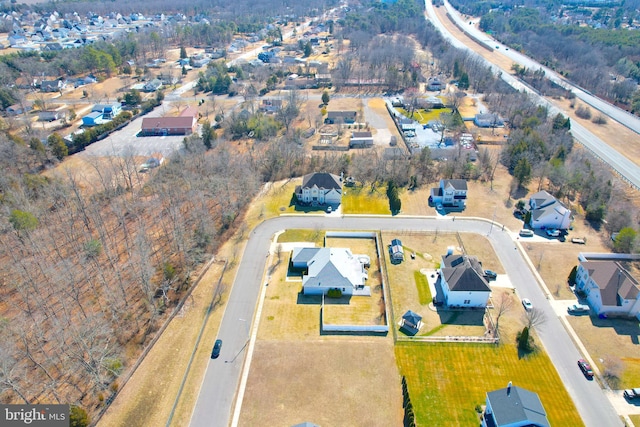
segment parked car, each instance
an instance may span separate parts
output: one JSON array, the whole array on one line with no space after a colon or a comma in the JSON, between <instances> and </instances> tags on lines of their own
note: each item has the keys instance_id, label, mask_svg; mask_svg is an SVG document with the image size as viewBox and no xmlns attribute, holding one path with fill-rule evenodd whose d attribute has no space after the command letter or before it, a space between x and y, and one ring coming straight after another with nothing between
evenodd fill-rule
<instances>
[{"instance_id":1,"label":"parked car","mask_svg":"<svg viewBox=\"0 0 640 427\"><path fill-rule=\"evenodd\" d=\"M588 379L592 379L594 375L593 371L589 363L583 359L581 359L577 362L579 367L583 373Z\"/></svg>"},{"instance_id":2,"label":"parked car","mask_svg":"<svg viewBox=\"0 0 640 427\"><path fill-rule=\"evenodd\" d=\"M522 304L525 310L528 310L526 311L533 309L533 306L531 302L528 298L523 298L522 300Z\"/></svg>"},{"instance_id":3,"label":"parked car","mask_svg":"<svg viewBox=\"0 0 640 427\"><path fill-rule=\"evenodd\" d=\"M549 237L559 237L561 233L560 230L554 229L548 229L547 228L546 233Z\"/></svg>"},{"instance_id":4,"label":"parked car","mask_svg":"<svg viewBox=\"0 0 640 427\"><path fill-rule=\"evenodd\" d=\"M491 270L484 270L484 276L486 280L491 281L496 280L497 278L497 273Z\"/></svg>"},{"instance_id":5,"label":"parked car","mask_svg":"<svg viewBox=\"0 0 640 427\"><path fill-rule=\"evenodd\" d=\"M222 341L221 339L217 339L212 350L211 358L214 359L219 357L221 350L222 345Z\"/></svg>"},{"instance_id":6,"label":"parked car","mask_svg":"<svg viewBox=\"0 0 640 427\"><path fill-rule=\"evenodd\" d=\"M326 210L327 213L331 213L332 211L332 206L328 206Z\"/></svg>"},{"instance_id":7,"label":"parked car","mask_svg":"<svg viewBox=\"0 0 640 427\"><path fill-rule=\"evenodd\" d=\"M586 242L585 238L572 238L571 241L572 243L577 244L586 244Z\"/></svg>"},{"instance_id":8,"label":"parked car","mask_svg":"<svg viewBox=\"0 0 640 427\"><path fill-rule=\"evenodd\" d=\"M567 308L567 312L574 315L587 314L590 312L590 308L588 305L580 304L573 304Z\"/></svg>"},{"instance_id":9,"label":"parked car","mask_svg":"<svg viewBox=\"0 0 640 427\"><path fill-rule=\"evenodd\" d=\"M632 400L640 398L640 388L635 388L631 389L628 389L624 390L623 394L626 399Z\"/></svg>"},{"instance_id":10,"label":"parked car","mask_svg":"<svg viewBox=\"0 0 640 427\"><path fill-rule=\"evenodd\" d=\"M533 230L527 229L522 229L519 231L519 235L523 237L533 237L534 235L534 234Z\"/></svg>"},{"instance_id":11,"label":"parked car","mask_svg":"<svg viewBox=\"0 0 640 427\"><path fill-rule=\"evenodd\" d=\"M436 206L436 210L438 211L442 211L443 209L443 205L439 203Z\"/></svg>"}]
</instances>

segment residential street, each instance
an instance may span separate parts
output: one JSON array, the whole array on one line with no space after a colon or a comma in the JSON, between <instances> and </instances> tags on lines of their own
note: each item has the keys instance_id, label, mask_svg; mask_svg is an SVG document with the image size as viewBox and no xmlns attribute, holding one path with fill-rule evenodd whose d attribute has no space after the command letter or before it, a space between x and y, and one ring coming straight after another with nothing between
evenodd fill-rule
<instances>
[{"instance_id":1,"label":"residential street","mask_svg":"<svg viewBox=\"0 0 640 427\"><path fill-rule=\"evenodd\" d=\"M272 236L278 231L293 228L368 230L375 229L405 231L429 230L473 232L486 235L492 244L519 296L529 298L534 306L543 311L547 321L536 329L542 343L579 411L586 425L596 427L621 425L620 418L596 381L588 381L577 368L577 360L582 357L555 312L544 290L538 284L517 241L510 232L481 219L467 219L459 217L454 221L449 217L430 217L314 216L284 216L266 221L258 226L251 235L243 255L218 335L224 342L221 356L209 362L190 425L194 427L205 426L228 426L232 417L233 401L237 391L242 389L241 376L249 332L244 321L253 319L261 289L264 285L263 275ZM242 379L246 381L251 360L249 359Z\"/></svg>"}]
</instances>

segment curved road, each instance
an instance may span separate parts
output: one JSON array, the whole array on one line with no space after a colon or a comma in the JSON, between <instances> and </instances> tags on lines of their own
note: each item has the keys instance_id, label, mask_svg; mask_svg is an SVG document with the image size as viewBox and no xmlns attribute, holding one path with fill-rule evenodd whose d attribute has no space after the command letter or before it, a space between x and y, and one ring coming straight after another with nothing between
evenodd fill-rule
<instances>
[{"instance_id":1,"label":"curved road","mask_svg":"<svg viewBox=\"0 0 640 427\"><path fill-rule=\"evenodd\" d=\"M586 426L593 427L622 425L620 419L596 381L587 381L575 363L581 356L549 303L548 298L536 281L512 235L485 220L458 218L455 222L448 218L348 216L283 216L266 221L255 228L247 243L225 311L218 335L224 342L220 358L210 360L190 423L191 427L228 427L249 340L249 331L263 283L264 265L272 236L278 231L290 228L340 230L387 230L406 231L429 230L468 232L483 234L487 236L521 298L529 298L535 307L542 309L547 321L535 328L539 337L575 404Z\"/></svg>"},{"instance_id":2,"label":"curved road","mask_svg":"<svg viewBox=\"0 0 640 427\"><path fill-rule=\"evenodd\" d=\"M611 147L584 127L574 120L571 124L571 134L597 157L607 164L622 178L637 188L640 188L640 167L622 154ZM483 61L507 83L517 90L525 92L536 99L539 105L546 107L554 115L558 113L568 116L566 112L558 108L536 92L510 74L510 70L504 70L484 58L471 50L463 43L452 35L439 20L431 1L425 0L425 7L429 19L447 40L454 46L458 48L468 50L477 58ZM478 40L488 39L486 35L479 34ZM455 10L450 16L458 16ZM624 111L611 107L620 113ZM528 59L532 65L533 60ZM625 113L628 117L634 118ZM537 67L542 67L538 63Z\"/></svg>"}]
</instances>

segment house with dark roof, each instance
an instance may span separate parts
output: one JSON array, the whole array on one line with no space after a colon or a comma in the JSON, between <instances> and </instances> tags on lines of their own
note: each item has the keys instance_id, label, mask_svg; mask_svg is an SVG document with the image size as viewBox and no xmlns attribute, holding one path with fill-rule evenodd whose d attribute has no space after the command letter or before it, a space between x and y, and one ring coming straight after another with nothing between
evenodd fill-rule
<instances>
[{"instance_id":1,"label":"house with dark roof","mask_svg":"<svg viewBox=\"0 0 640 427\"><path fill-rule=\"evenodd\" d=\"M351 124L355 123L357 115L357 111L330 111L327 113L327 117L324 122L326 124Z\"/></svg>"},{"instance_id":2,"label":"house with dark roof","mask_svg":"<svg viewBox=\"0 0 640 427\"><path fill-rule=\"evenodd\" d=\"M457 254L453 254L451 250L447 254L442 256L442 261L439 273L439 279L444 297L444 303L448 306L473 307L486 307L488 301L490 296L491 290L484 276L484 272L482 266L477 257Z\"/></svg>"},{"instance_id":3,"label":"house with dark roof","mask_svg":"<svg viewBox=\"0 0 640 427\"><path fill-rule=\"evenodd\" d=\"M486 407L482 416L481 425L484 427L550 427L545 410L537 394L517 386L512 386L510 382L507 387L487 393L486 400Z\"/></svg>"},{"instance_id":4,"label":"house with dark roof","mask_svg":"<svg viewBox=\"0 0 640 427\"><path fill-rule=\"evenodd\" d=\"M572 219L571 211L554 197L546 191L543 190L534 194L530 197L528 206L524 208L532 214L529 223L532 229L554 229L565 230L570 228Z\"/></svg>"},{"instance_id":5,"label":"house with dark roof","mask_svg":"<svg viewBox=\"0 0 640 427\"><path fill-rule=\"evenodd\" d=\"M500 127L504 126L504 120L496 113L484 113L480 114L476 114L473 121L476 126L484 128L491 128Z\"/></svg>"},{"instance_id":6,"label":"house with dark roof","mask_svg":"<svg viewBox=\"0 0 640 427\"><path fill-rule=\"evenodd\" d=\"M616 314L640 318L640 284L620 262L615 260L581 260L576 272L576 291L584 292L590 305L597 314Z\"/></svg>"},{"instance_id":7,"label":"house with dark roof","mask_svg":"<svg viewBox=\"0 0 640 427\"><path fill-rule=\"evenodd\" d=\"M409 335L413 335L417 334L422 325L422 316L419 315L411 310L408 310L403 316L401 320L400 330L403 331Z\"/></svg>"},{"instance_id":8,"label":"house with dark roof","mask_svg":"<svg viewBox=\"0 0 640 427\"><path fill-rule=\"evenodd\" d=\"M349 148L367 148L373 146L373 137L371 131L363 131L357 132L353 131L349 143Z\"/></svg>"},{"instance_id":9,"label":"house with dark roof","mask_svg":"<svg viewBox=\"0 0 640 427\"><path fill-rule=\"evenodd\" d=\"M98 112L102 114L104 120L111 120L117 116L121 112L122 108L120 103L117 102L112 104L97 104L92 107L92 112Z\"/></svg>"},{"instance_id":10,"label":"house with dark roof","mask_svg":"<svg viewBox=\"0 0 640 427\"><path fill-rule=\"evenodd\" d=\"M392 263L396 263L404 261L404 251L402 243L399 239L392 239L389 248L390 257Z\"/></svg>"},{"instance_id":11,"label":"house with dark roof","mask_svg":"<svg viewBox=\"0 0 640 427\"><path fill-rule=\"evenodd\" d=\"M441 79L437 76L433 76L428 79L427 84L427 90L432 91L440 91L445 89L446 87L446 83Z\"/></svg>"},{"instance_id":12,"label":"house with dark roof","mask_svg":"<svg viewBox=\"0 0 640 427\"><path fill-rule=\"evenodd\" d=\"M466 209L467 189L467 184L466 180L460 179L441 179L438 187L432 188L430 192L429 203L432 205L442 204L443 206L458 209Z\"/></svg>"},{"instance_id":13,"label":"house with dark roof","mask_svg":"<svg viewBox=\"0 0 640 427\"><path fill-rule=\"evenodd\" d=\"M298 247L293 249L292 260L292 268L306 270L303 274L303 294L308 295L326 295L330 289L339 289L343 295L355 295L370 296L370 287L365 285L365 280L369 277L363 262L364 258L358 255L353 255L348 248L304 248Z\"/></svg>"},{"instance_id":14,"label":"house with dark roof","mask_svg":"<svg viewBox=\"0 0 640 427\"><path fill-rule=\"evenodd\" d=\"M338 205L341 203L342 191L342 178L336 175L329 173L311 173L303 177L302 185L296 186L295 193L298 202L312 206L325 205Z\"/></svg>"},{"instance_id":15,"label":"house with dark roof","mask_svg":"<svg viewBox=\"0 0 640 427\"><path fill-rule=\"evenodd\" d=\"M259 108L259 110L268 114L272 114L276 113L282 109L283 103L283 99L262 99L262 103Z\"/></svg>"}]
</instances>

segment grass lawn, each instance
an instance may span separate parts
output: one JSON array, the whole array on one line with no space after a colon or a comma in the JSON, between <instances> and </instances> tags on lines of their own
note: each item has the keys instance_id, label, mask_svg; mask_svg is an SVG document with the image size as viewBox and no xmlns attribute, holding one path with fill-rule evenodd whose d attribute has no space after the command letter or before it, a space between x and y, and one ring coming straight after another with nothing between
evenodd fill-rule
<instances>
[{"instance_id":1,"label":"grass lawn","mask_svg":"<svg viewBox=\"0 0 640 427\"><path fill-rule=\"evenodd\" d=\"M420 305L425 305L429 304L432 300L432 296L430 290L427 279L425 275L418 271L414 271L414 277L418 293L418 297Z\"/></svg>"},{"instance_id":2,"label":"grass lawn","mask_svg":"<svg viewBox=\"0 0 640 427\"><path fill-rule=\"evenodd\" d=\"M486 392L506 387L510 380L515 385L538 393L546 412L551 425L564 426L579 426L583 424L578 413L547 355L541 352L522 358L518 357L518 352L514 345L499 345L458 344L440 343L432 344L398 342L395 348L396 357L401 375L406 377L410 396L416 418L416 425L445 426L478 425L478 415L475 411L476 405L485 405Z\"/></svg>"},{"instance_id":3,"label":"grass lawn","mask_svg":"<svg viewBox=\"0 0 640 427\"><path fill-rule=\"evenodd\" d=\"M355 186L357 187L348 187L344 189L342 200L342 205L343 213L348 214L391 214L385 187L378 187L372 193L369 186L365 187Z\"/></svg>"},{"instance_id":4,"label":"grass lawn","mask_svg":"<svg viewBox=\"0 0 640 427\"><path fill-rule=\"evenodd\" d=\"M424 125L425 124L432 120L439 120L442 113L449 114L453 111L449 108L444 108L440 109L434 109L430 110L420 109L414 111L413 119ZM410 114L405 110L401 108L396 108L396 110L407 117L410 117Z\"/></svg>"},{"instance_id":5,"label":"grass lawn","mask_svg":"<svg viewBox=\"0 0 640 427\"><path fill-rule=\"evenodd\" d=\"M321 247L324 245L324 234L321 230L309 229L289 229L281 233L278 237L278 243L297 242L312 242L316 244L316 246Z\"/></svg>"}]
</instances>

